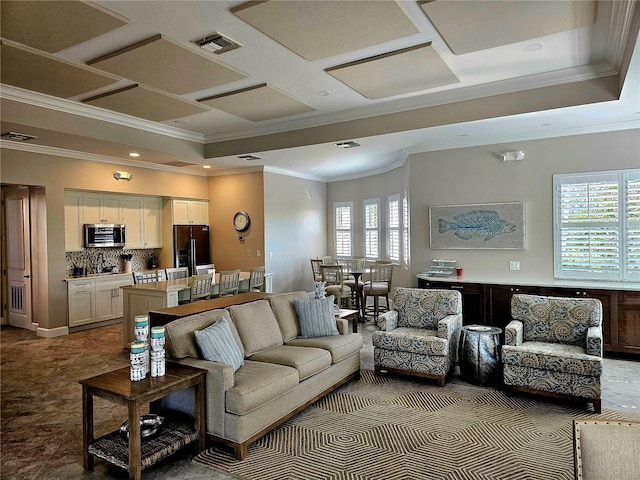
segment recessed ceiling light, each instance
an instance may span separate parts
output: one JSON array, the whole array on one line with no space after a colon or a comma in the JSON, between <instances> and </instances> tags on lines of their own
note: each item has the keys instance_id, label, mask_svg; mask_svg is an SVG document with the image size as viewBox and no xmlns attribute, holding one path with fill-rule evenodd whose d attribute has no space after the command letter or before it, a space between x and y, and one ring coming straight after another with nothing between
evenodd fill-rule
<instances>
[{"instance_id":1,"label":"recessed ceiling light","mask_svg":"<svg viewBox=\"0 0 640 480\"><path fill-rule=\"evenodd\" d=\"M543 45L539 43L532 43L534 44L530 44L525 47L524 50L528 52L533 52L539 50L543 48Z\"/></svg>"},{"instance_id":2,"label":"recessed ceiling light","mask_svg":"<svg viewBox=\"0 0 640 480\"><path fill-rule=\"evenodd\" d=\"M247 154L245 155L241 155L237 157L244 160L252 161L255 160L260 160L261 158L261 157L255 155Z\"/></svg>"},{"instance_id":3,"label":"recessed ceiling light","mask_svg":"<svg viewBox=\"0 0 640 480\"><path fill-rule=\"evenodd\" d=\"M141 155L139 153L135 152L130 152L129 155L131 158L137 158Z\"/></svg>"},{"instance_id":4,"label":"recessed ceiling light","mask_svg":"<svg viewBox=\"0 0 640 480\"><path fill-rule=\"evenodd\" d=\"M460 137L467 137L470 135L466 134L460 134Z\"/></svg>"},{"instance_id":5,"label":"recessed ceiling light","mask_svg":"<svg viewBox=\"0 0 640 480\"><path fill-rule=\"evenodd\" d=\"M203 168L208 169L212 168L211 167L211 165L203 165Z\"/></svg>"},{"instance_id":6,"label":"recessed ceiling light","mask_svg":"<svg viewBox=\"0 0 640 480\"><path fill-rule=\"evenodd\" d=\"M553 125L550 123L543 123L539 126L546 127Z\"/></svg>"},{"instance_id":7,"label":"recessed ceiling light","mask_svg":"<svg viewBox=\"0 0 640 480\"><path fill-rule=\"evenodd\" d=\"M347 149L345 148L351 148L360 146L360 144L354 141L348 141L344 142L336 143L335 145L341 148Z\"/></svg>"},{"instance_id":8,"label":"recessed ceiling light","mask_svg":"<svg viewBox=\"0 0 640 480\"><path fill-rule=\"evenodd\" d=\"M181 120L175 120L174 123L178 125L186 125L187 123L185 121Z\"/></svg>"},{"instance_id":9,"label":"recessed ceiling light","mask_svg":"<svg viewBox=\"0 0 640 480\"><path fill-rule=\"evenodd\" d=\"M318 91L317 94L319 96L329 96L331 94L330 92L325 90L320 90L322 91Z\"/></svg>"}]
</instances>

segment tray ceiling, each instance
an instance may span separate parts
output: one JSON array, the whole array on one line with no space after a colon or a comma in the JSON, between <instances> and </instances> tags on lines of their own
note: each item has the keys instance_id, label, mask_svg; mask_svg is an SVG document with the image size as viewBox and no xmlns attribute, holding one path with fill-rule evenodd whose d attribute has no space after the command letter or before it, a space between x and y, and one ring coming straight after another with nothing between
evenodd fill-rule
<instances>
[{"instance_id":1,"label":"tray ceiling","mask_svg":"<svg viewBox=\"0 0 640 480\"><path fill-rule=\"evenodd\" d=\"M547 136L542 125L563 114L564 130L607 128L607 124L638 126L639 94L630 91L631 101L612 103L611 99L620 98L620 85L638 85L638 68L630 66L640 23L637 1L469 1L371 0L142 2L134 0L64 1L2 1L0 96L5 100L60 115L59 128L72 135L71 126L85 118L165 136L167 144L186 141L201 145L201 164L211 164L211 172L246 167L237 156L251 153L263 158L251 165L270 166L321 178L331 178L394 167L410 151L498 140L483 133L487 123L498 124L500 117L535 116L535 121L500 123L501 138ZM216 32L237 42L240 47L217 54L203 50L193 43ZM20 126L26 135L42 115L19 115L15 107L1 116L4 123ZM362 147L336 153L334 143L355 139ZM562 85L573 85L571 99L556 97ZM98 128L94 137L117 142L119 138L104 139L111 128ZM438 142L426 141L436 124ZM575 115L569 107L590 108ZM539 107L530 105L529 98L540 98ZM428 113L432 127L421 123ZM478 111L478 105L496 105ZM384 143L373 137L385 135ZM496 100L509 98L509 105ZM86 127L81 134L91 138Z\"/></svg>"}]
</instances>

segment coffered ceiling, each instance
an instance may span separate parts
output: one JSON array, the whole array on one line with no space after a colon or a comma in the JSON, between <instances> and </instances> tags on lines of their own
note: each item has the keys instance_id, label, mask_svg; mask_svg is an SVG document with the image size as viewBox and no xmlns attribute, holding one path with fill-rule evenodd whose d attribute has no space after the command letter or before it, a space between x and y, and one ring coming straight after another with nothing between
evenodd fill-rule
<instances>
[{"instance_id":1,"label":"coffered ceiling","mask_svg":"<svg viewBox=\"0 0 640 480\"><path fill-rule=\"evenodd\" d=\"M636 1L392 1L388 0L216 1L1 1L0 89L2 134L11 131L39 137L24 143L1 139L1 147L202 174L212 174L265 168L323 180L349 178L384 171L401 164L409 153L483 144L514 145L524 139L640 127L638 36L640 12ZM361 146L342 150L334 143L355 140ZM127 158L130 151L141 153L137 161Z\"/></svg>"}]
</instances>

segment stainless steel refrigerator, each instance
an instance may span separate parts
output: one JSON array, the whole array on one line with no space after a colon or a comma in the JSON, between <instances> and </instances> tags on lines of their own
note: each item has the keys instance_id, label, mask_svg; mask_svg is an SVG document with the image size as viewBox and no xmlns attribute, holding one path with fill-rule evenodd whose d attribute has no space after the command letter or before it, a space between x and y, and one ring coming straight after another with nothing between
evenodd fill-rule
<instances>
[{"instance_id":1,"label":"stainless steel refrigerator","mask_svg":"<svg viewBox=\"0 0 640 480\"><path fill-rule=\"evenodd\" d=\"M174 250L174 265L177 267L188 267L190 275L196 274L196 266L211 263L210 258L209 226L205 225L175 225L173 230Z\"/></svg>"}]
</instances>

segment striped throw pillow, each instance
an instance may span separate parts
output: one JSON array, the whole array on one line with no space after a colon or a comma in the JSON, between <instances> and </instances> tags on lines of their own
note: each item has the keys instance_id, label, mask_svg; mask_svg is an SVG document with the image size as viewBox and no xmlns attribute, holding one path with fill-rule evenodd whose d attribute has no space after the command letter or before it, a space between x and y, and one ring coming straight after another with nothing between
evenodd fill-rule
<instances>
[{"instance_id":1,"label":"striped throw pillow","mask_svg":"<svg viewBox=\"0 0 640 480\"><path fill-rule=\"evenodd\" d=\"M294 299L293 301L298 319L301 335L304 338L309 338L335 335L339 335L336 324L334 304L334 297L330 296L323 299L312 299L308 300Z\"/></svg>"},{"instance_id":2,"label":"striped throw pillow","mask_svg":"<svg viewBox=\"0 0 640 480\"><path fill-rule=\"evenodd\" d=\"M241 351L231 331L229 324L225 318L221 318L217 322L202 330L194 330L195 338L203 357L207 360L232 366L235 373L244 363L244 359Z\"/></svg>"}]
</instances>

